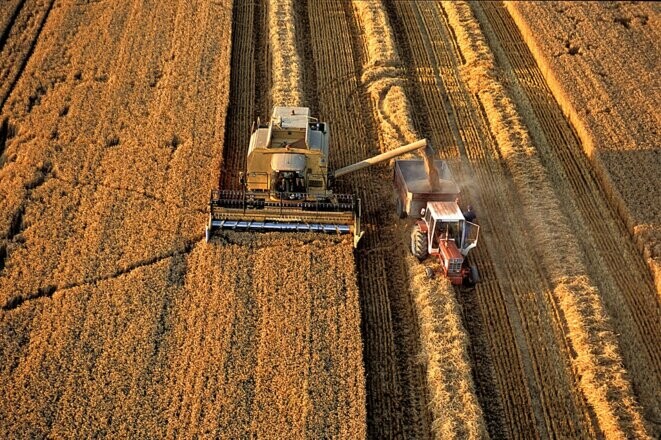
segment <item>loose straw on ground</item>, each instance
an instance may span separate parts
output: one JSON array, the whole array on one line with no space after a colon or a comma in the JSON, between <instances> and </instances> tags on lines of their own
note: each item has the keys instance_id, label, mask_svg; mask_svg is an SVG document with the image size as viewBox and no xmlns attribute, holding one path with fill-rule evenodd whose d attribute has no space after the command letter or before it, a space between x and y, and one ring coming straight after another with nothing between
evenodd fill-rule
<instances>
[{"instance_id":1,"label":"loose straw on ground","mask_svg":"<svg viewBox=\"0 0 661 440\"><path fill-rule=\"evenodd\" d=\"M484 417L476 396L468 353L469 338L461 322L460 307L449 282L440 279L428 280L423 267L411 256L407 260L413 277L410 286L421 328L422 358L426 368L426 378L431 396L431 406L433 417L432 427L436 438L464 438L469 439L488 438ZM377 120L383 150L389 150L418 139L411 116L411 107L404 88L405 76L390 25L381 1L353 1L353 8L364 35L367 48L367 60L363 68L362 81L369 94ZM428 165L433 157L433 149L429 148L425 153L429 173L434 183L438 182L435 168Z\"/></svg>"}]
</instances>

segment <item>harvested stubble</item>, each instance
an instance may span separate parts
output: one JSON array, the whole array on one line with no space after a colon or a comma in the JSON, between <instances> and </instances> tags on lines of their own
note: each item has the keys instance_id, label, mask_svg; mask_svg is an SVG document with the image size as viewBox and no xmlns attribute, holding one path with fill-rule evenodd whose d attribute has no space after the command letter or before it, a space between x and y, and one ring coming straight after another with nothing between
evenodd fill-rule
<instances>
[{"instance_id":1,"label":"harvested stubble","mask_svg":"<svg viewBox=\"0 0 661 440\"><path fill-rule=\"evenodd\" d=\"M580 250L572 239L567 219L561 214L559 203L529 136L518 115L514 104L499 81L494 60L469 6L464 3L444 3L443 5L466 59L462 74L471 91L476 94L483 106L496 141L524 203L524 214L528 220L538 249L554 249L553 253L541 252L538 257L544 262L553 289L552 300L556 302L568 328L567 337L577 354L573 362L581 390L594 411L601 430L608 438L647 437L646 429L622 364L616 337L610 326L598 293L586 275L586 270L580 258Z\"/></svg>"},{"instance_id":2,"label":"harvested stubble","mask_svg":"<svg viewBox=\"0 0 661 440\"><path fill-rule=\"evenodd\" d=\"M424 371L417 360L420 346L413 302L408 293L408 277L400 253L407 250L396 241L390 218L394 210L390 188L383 183L388 179L386 170L374 167L349 176L344 183L360 195L363 203L363 225L367 231L356 254L361 303L367 393L368 423L368 435L375 438L399 436L426 439L431 431L431 415L428 408ZM361 84L360 77L362 45L351 2L310 2L308 6L309 28L313 59L306 59L306 71L313 72L318 82L309 88L319 90L319 112L333 124L333 146L330 159L334 168L346 165L378 153L379 143L374 121L369 117L361 117L370 106L369 96ZM333 84L332 93L328 93L328 84Z\"/></svg>"},{"instance_id":3,"label":"harvested stubble","mask_svg":"<svg viewBox=\"0 0 661 440\"><path fill-rule=\"evenodd\" d=\"M653 2L626 3L622 2L559 2L550 3L528 2L506 2L506 6L524 38L556 99L576 130L585 151L592 161L595 171L647 260L655 279L657 291L661 293L661 213L658 201L661 197L661 180L657 178L661 164L657 129L661 124L661 98L658 72L660 31L658 5Z\"/></svg>"},{"instance_id":4,"label":"harvested stubble","mask_svg":"<svg viewBox=\"0 0 661 440\"><path fill-rule=\"evenodd\" d=\"M440 281L433 286L420 281L425 271L409 257L407 265L413 278L409 283L409 294L413 296L421 329L420 337L426 369L427 382L432 399L433 431L438 438L475 438L488 437L481 409L478 404L468 361L467 337L465 329L461 325L461 317L451 284ZM352 3L367 49L362 78L363 84L370 94L374 112L379 123L382 150L388 150L418 138L411 116L411 108L405 92L405 76L385 8L380 1L356 1ZM434 151L430 146L423 156L427 165L429 178L433 186L438 184L437 170L429 165L434 156ZM435 294L444 305L430 299Z\"/></svg>"},{"instance_id":5,"label":"harvested stubble","mask_svg":"<svg viewBox=\"0 0 661 440\"><path fill-rule=\"evenodd\" d=\"M584 251L585 263L591 278L597 285L618 337L621 351L637 397L654 436L654 421L660 419L661 389L653 384L658 384L661 351L657 335L661 334L661 310L648 266L633 241L621 239L629 235L625 225L617 211L611 206L576 135L556 101L530 51L523 48L524 40L502 2L472 3L489 42L503 67L517 103L552 180L566 216L571 217L574 237Z\"/></svg>"},{"instance_id":6,"label":"harvested stubble","mask_svg":"<svg viewBox=\"0 0 661 440\"><path fill-rule=\"evenodd\" d=\"M272 95L273 105L290 106L303 106L305 102L303 87L301 67L302 65L300 57L297 51L296 40L296 25L294 0L270 0L268 6L269 38L273 77Z\"/></svg>"}]
</instances>

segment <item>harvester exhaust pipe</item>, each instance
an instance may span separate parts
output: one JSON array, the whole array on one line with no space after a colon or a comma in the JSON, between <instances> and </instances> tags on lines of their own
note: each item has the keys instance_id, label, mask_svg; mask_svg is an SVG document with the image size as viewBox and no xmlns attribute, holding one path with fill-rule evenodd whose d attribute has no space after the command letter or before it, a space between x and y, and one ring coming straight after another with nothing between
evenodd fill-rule
<instances>
[{"instance_id":1,"label":"harvester exhaust pipe","mask_svg":"<svg viewBox=\"0 0 661 440\"><path fill-rule=\"evenodd\" d=\"M339 169L334 172L334 177L336 178L385 161L404 154L426 147L428 143L427 139L424 139L405 145L378 155Z\"/></svg>"}]
</instances>

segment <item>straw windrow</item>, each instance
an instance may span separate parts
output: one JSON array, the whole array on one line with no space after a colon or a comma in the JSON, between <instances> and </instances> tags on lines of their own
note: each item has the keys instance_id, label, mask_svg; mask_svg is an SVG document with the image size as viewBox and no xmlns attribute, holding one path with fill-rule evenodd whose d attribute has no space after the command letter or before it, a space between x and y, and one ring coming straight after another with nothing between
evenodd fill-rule
<instances>
[{"instance_id":1,"label":"straw windrow","mask_svg":"<svg viewBox=\"0 0 661 440\"><path fill-rule=\"evenodd\" d=\"M376 117L379 123L379 131L382 141L382 150L390 150L419 139L411 117L411 107L405 91L404 73L391 28L385 13L385 9L380 1L375 2L353 1L354 11L363 29L367 51L367 60L363 68L362 81L370 95ZM432 146L428 145L422 154L431 187L435 189L439 189L439 177L438 170L432 165L435 154Z\"/></svg>"},{"instance_id":2,"label":"straw windrow","mask_svg":"<svg viewBox=\"0 0 661 440\"><path fill-rule=\"evenodd\" d=\"M475 392L468 352L469 339L461 321L460 307L454 295L453 288L447 280L428 280L422 265L410 256L407 266L414 279L409 283L410 293L413 297L421 329L422 358L426 367L427 383L431 396L431 407L433 415L432 428L437 438L460 438L475 439L488 437L486 426ZM389 150L418 138L411 116L411 106L405 91L405 75L390 24L380 1L354 1L353 6L355 14L363 32L367 58L363 68L362 81L370 96L379 127L382 149ZM424 155L428 160L433 154L433 150L427 150ZM439 180L430 175L434 183Z\"/></svg>"},{"instance_id":3,"label":"straw windrow","mask_svg":"<svg viewBox=\"0 0 661 440\"><path fill-rule=\"evenodd\" d=\"M569 2L556 8L543 8L533 3L505 1L505 6L522 35L554 96L574 128L597 176L604 187L606 194L626 224L637 246L646 259L654 279L657 292L661 293L661 227L658 207L653 206L659 195L659 183L648 176L655 174L658 161L654 160L657 140L656 129L661 121L658 110L658 77L651 74L654 70L645 66L645 60L656 53L653 44L659 41L658 27L647 23L647 19L654 20L657 14L651 13L654 3L629 5L619 2L611 8L601 3L574 5ZM555 38L548 38L549 34L558 35L565 34L567 50L578 50L579 56L558 56ZM574 7L571 15L582 28L581 40L586 52L580 49L581 43L574 41L577 32L570 27L562 13L570 6ZM619 65L623 57L633 63L627 71L622 71ZM607 44L617 37L618 45ZM597 14L602 17L598 20L590 19ZM610 38L603 38L605 30ZM553 23L549 28L543 23Z\"/></svg>"},{"instance_id":4,"label":"straw windrow","mask_svg":"<svg viewBox=\"0 0 661 440\"><path fill-rule=\"evenodd\" d=\"M273 106L305 106L305 100L303 89L303 76L301 70L302 64L296 46L296 26L294 0L271 0L268 6L269 37L271 53L272 71L273 78L272 97Z\"/></svg>"}]
</instances>

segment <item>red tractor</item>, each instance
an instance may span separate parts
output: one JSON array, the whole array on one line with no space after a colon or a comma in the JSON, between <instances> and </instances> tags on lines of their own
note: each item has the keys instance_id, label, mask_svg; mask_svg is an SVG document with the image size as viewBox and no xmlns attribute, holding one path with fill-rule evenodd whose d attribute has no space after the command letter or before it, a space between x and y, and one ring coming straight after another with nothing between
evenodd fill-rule
<instances>
[{"instance_id":1,"label":"red tractor","mask_svg":"<svg viewBox=\"0 0 661 440\"><path fill-rule=\"evenodd\" d=\"M421 261L430 256L439 258L442 274L448 278L453 285L473 285L479 281L478 268L469 265L467 258L469 251L477 246L479 231L480 226L465 219L456 202L430 201L421 213L422 217L416 221L411 234L411 253Z\"/></svg>"},{"instance_id":2,"label":"red tractor","mask_svg":"<svg viewBox=\"0 0 661 440\"><path fill-rule=\"evenodd\" d=\"M418 215L422 217L416 221L411 236L411 253L422 261L431 255L438 258L441 264L440 272L456 285L474 285L478 280L477 268L470 266L467 260L468 252L478 244L479 226L468 220L474 220L474 213L466 220L456 201L459 196L460 190L453 178L447 163L441 160L433 160L433 166L436 170L434 182L423 160L417 160L395 160L394 177L394 186L397 202L397 214L401 219L411 215ZM429 268L428 273L433 277L433 272Z\"/></svg>"}]
</instances>

